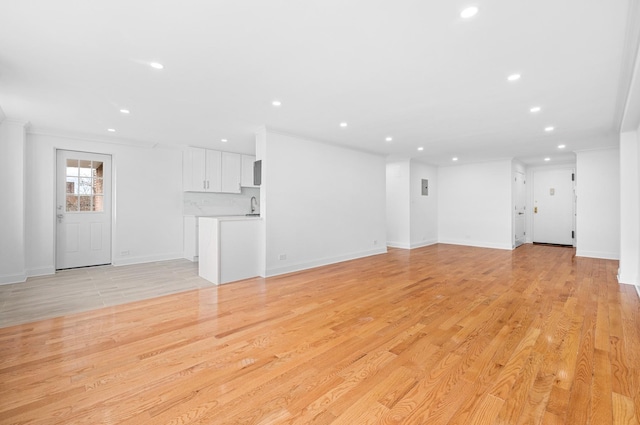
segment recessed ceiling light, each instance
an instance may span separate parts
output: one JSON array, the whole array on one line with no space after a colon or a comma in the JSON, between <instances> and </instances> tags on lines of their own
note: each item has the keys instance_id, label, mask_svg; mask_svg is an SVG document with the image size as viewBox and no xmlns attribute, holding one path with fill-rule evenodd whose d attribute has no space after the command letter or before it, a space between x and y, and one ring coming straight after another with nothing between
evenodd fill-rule
<instances>
[{"instance_id":1,"label":"recessed ceiling light","mask_svg":"<svg viewBox=\"0 0 640 425\"><path fill-rule=\"evenodd\" d=\"M461 18L465 19L469 19L477 14L479 10L478 7L474 6L470 6L462 10L460 14Z\"/></svg>"},{"instance_id":2,"label":"recessed ceiling light","mask_svg":"<svg viewBox=\"0 0 640 425\"><path fill-rule=\"evenodd\" d=\"M339 126L343 128L347 127L347 123L346 122L342 122L338 125L341 125Z\"/></svg>"},{"instance_id":3,"label":"recessed ceiling light","mask_svg":"<svg viewBox=\"0 0 640 425\"><path fill-rule=\"evenodd\" d=\"M530 112L532 113L536 113L541 111L541 107L537 106L535 107L530 108Z\"/></svg>"},{"instance_id":4,"label":"recessed ceiling light","mask_svg":"<svg viewBox=\"0 0 640 425\"><path fill-rule=\"evenodd\" d=\"M165 67L161 64L157 62L152 62L149 64L152 68L160 70L164 68Z\"/></svg>"},{"instance_id":5,"label":"recessed ceiling light","mask_svg":"<svg viewBox=\"0 0 640 425\"><path fill-rule=\"evenodd\" d=\"M544 161L549 161L552 159L550 157L546 157L545 159L544 157Z\"/></svg>"},{"instance_id":6,"label":"recessed ceiling light","mask_svg":"<svg viewBox=\"0 0 640 425\"><path fill-rule=\"evenodd\" d=\"M458 161L458 157L454 157L453 156L452 161Z\"/></svg>"},{"instance_id":7,"label":"recessed ceiling light","mask_svg":"<svg viewBox=\"0 0 640 425\"><path fill-rule=\"evenodd\" d=\"M425 149L422 147L418 147L417 149L418 151L422 151Z\"/></svg>"},{"instance_id":8,"label":"recessed ceiling light","mask_svg":"<svg viewBox=\"0 0 640 425\"><path fill-rule=\"evenodd\" d=\"M225 143L229 141L226 139L220 139L222 140L220 141Z\"/></svg>"},{"instance_id":9,"label":"recessed ceiling light","mask_svg":"<svg viewBox=\"0 0 640 425\"><path fill-rule=\"evenodd\" d=\"M563 144L561 144L557 146L558 148L559 149L563 149L567 146Z\"/></svg>"},{"instance_id":10,"label":"recessed ceiling light","mask_svg":"<svg viewBox=\"0 0 640 425\"><path fill-rule=\"evenodd\" d=\"M116 130L112 128L107 129L108 132L115 132Z\"/></svg>"},{"instance_id":11,"label":"recessed ceiling light","mask_svg":"<svg viewBox=\"0 0 640 425\"><path fill-rule=\"evenodd\" d=\"M552 126L547 126L549 127L545 127L544 130L546 132L550 132L554 131L555 128Z\"/></svg>"},{"instance_id":12,"label":"recessed ceiling light","mask_svg":"<svg viewBox=\"0 0 640 425\"><path fill-rule=\"evenodd\" d=\"M517 74L512 74L507 77L508 81L512 81L511 82L519 80L521 77L521 75L516 73Z\"/></svg>"},{"instance_id":13,"label":"recessed ceiling light","mask_svg":"<svg viewBox=\"0 0 640 425\"><path fill-rule=\"evenodd\" d=\"M281 106L282 102L281 104L281 101L277 100L273 100L275 101L272 101L272 105L277 107Z\"/></svg>"},{"instance_id":14,"label":"recessed ceiling light","mask_svg":"<svg viewBox=\"0 0 640 425\"><path fill-rule=\"evenodd\" d=\"M120 112L124 114L128 114L131 112L127 109L120 109Z\"/></svg>"},{"instance_id":15,"label":"recessed ceiling light","mask_svg":"<svg viewBox=\"0 0 640 425\"><path fill-rule=\"evenodd\" d=\"M385 141L390 142L393 140L392 137L387 137L386 136Z\"/></svg>"}]
</instances>

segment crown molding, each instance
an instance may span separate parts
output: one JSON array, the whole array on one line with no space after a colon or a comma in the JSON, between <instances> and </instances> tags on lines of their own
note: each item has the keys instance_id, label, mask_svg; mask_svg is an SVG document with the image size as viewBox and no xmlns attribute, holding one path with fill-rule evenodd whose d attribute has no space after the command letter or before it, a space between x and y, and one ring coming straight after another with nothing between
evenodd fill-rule
<instances>
[{"instance_id":1,"label":"crown molding","mask_svg":"<svg viewBox=\"0 0 640 425\"><path fill-rule=\"evenodd\" d=\"M153 149L161 145L158 143L138 140L118 137L111 137L99 136L94 134L70 132L62 130L38 127L29 127L27 133L31 135L37 135L83 141L131 146Z\"/></svg>"}]
</instances>

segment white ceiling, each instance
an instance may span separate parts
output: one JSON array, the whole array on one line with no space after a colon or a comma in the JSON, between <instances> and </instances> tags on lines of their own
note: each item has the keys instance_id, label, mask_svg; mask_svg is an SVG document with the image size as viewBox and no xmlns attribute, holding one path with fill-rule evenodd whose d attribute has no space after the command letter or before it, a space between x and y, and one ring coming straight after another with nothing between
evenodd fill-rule
<instances>
[{"instance_id":1,"label":"white ceiling","mask_svg":"<svg viewBox=\"0 0 640 425\"><path fill-rule=\"evenodd\" d=\"M640 17L628 15L636 0L431 0L308 0L172 0L32 0L18 1L0 0L0 105L8 118L31 122L32 131L71 133L99 139L199 146L246 153L254 151L254 130L263 125L302 136L395 157L412 157L443 166L455 155L465 162L515 157L536 165L549 156L552 163L572 159L572 151L615 145L628 83L624 78L633 62L627 33ZM460 19L459 12L470 3L479 6L479 14L470 20ZM148 67L151 60L164 64L163 71ZM508 74L521 73L520 81L507 82ZM541 105L542 111L533 115L528 108ZM283 103L278 109L270 104L276 98ZM122 107L132 111L128 116L118 112ZM545 133L545 126L555 126L554 132Z\"/></svg>"}]
</instances>

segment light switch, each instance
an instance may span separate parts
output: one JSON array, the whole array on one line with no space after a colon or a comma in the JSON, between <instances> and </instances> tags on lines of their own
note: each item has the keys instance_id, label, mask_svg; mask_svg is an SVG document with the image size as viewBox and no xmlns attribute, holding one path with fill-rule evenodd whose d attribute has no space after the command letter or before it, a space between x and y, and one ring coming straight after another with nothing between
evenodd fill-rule
<instances>
[{"instance_id":1,"label":"light switch","mask_svg":"<svg viewBox=\"0 0 640 425\"><path fill-rule=\"evenodd\" d=\"M553 196L555 195L555 190L556 189L552 188L550 190L550 195Z\"/></svg>"}]
</instances>

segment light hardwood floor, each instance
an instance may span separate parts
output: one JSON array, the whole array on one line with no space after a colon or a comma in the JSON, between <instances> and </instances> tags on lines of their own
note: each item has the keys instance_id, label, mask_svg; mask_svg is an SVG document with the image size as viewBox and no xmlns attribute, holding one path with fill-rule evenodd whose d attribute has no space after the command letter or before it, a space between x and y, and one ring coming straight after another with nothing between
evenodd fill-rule
<instances>
[{"instance_id":1,"label":"light hardwood floor","mask_svg":"<svg viewBox=\"0 0 640 425\"><path fill-rule=\"evenodd\" d=\"M74 269L59 271L55 275L30 278L24 283L0 285L0 327L29 322L37 320L127 303L179 292L213 286L214 285L198 276L198 264L183 259L119 267L105 266Z\"/></svg>"},{"instance_id":2,"label":"light hardwood floor","mask_svg":"<svg viewBox=\"0 0 640 425\"><path fill-rule=\"evenodd\" d=\"M409 251L393 250L386 254L267 279L253 279L217 287L208 287L0 329L0 423L75 424L595 424L638 424L640 413L640 303L634 288L616 283L617 261L576 258L572 248L525 245L513 251L437 245ZM195 269L173 277L191 280Z\"/></svg>"}]
</instances>

